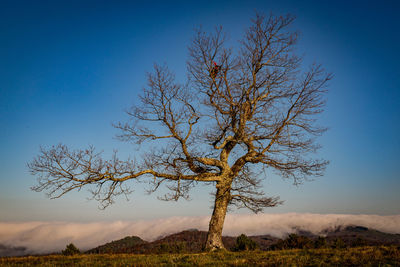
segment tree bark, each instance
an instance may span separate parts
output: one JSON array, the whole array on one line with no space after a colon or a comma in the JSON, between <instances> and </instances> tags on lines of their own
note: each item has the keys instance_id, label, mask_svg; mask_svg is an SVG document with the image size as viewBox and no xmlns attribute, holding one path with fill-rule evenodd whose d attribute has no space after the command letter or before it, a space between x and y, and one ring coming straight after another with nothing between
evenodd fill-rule
<instances>
[{"instance_id":1,"label":"tree bark","mask_svg":"<svg viewBox=\"0 0 400 267\"><path fill-rule=\"evenodd\" d=\"M221 249L225 249L222 240L222 231L225 218L227 210L227 207L231 199L230 189L230 185L221 186L217 184L217 190L216 194L214 207L212 216L209 225L209 229L205 246L205 251L213 251Z\"/></svg>"}]
</instances>

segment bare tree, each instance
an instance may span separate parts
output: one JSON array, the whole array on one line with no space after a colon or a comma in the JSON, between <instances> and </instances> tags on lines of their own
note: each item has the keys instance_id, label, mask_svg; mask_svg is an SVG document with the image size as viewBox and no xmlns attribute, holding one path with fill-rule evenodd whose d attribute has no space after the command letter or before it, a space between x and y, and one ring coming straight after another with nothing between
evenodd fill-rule
<instances>
[{"instance_id":1,"label":"bare tree","mask_svg":"<svg viewBox=\"0 0 400 267\"><path fill-rule=\"evenodd\" d=\"M223 249L222 232L225 216L229 204L247 208L255 212L280 204L279 198L265 196L261 188L263 166L275 170L284 178L291 178L296 184L308 177L321 175L327 165L327 161L315 159L311 156L318 148L314 138L326 130L316 125L317 115L323 111L326 83L332 77L316 64L304 71L300 59L293 52L298 34L289 30L289 26L294 20L293 16L268 17L257 15L240 43L240 49L228 49L225 45L225 36L220 27L212 34L197 31L189 48L188 73L188 82L184 84L175 83L174 76L166 66L155 65L153 73L148 74L148 85L140 96L141 104L128 111L131 121L115 125L121 132L119 139L139 144L146 143L146 151L140 161L120 160L115 153L111 160L103 160L93 147L86 149L73 151L62 145L54 146L49 149L42 149L39 155L28 164L32 174L38 176L38 185L32 188L36 191L46 190L51 198L57 198L72 190L88 186L95 199L99 200L105 207L113 202L116 195L131 193L128 184L135 180L146 179L152 183L152 192L165 182L171 193L164 196L165 201L188 197L190 188L203 181L216 187L214 207L209 226L208 238L205 246L207 250Z\"/></svg>"}]
</instances>

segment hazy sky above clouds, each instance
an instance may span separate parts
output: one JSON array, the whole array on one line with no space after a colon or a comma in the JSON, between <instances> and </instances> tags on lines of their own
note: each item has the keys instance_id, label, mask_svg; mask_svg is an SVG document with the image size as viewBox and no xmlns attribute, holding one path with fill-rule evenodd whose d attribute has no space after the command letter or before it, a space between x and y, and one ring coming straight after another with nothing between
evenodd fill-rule
<instances>
[{"instance_id":1,"label":"hazy sky above clouds","mask_svg":"<svg viewBox=\"0 0 400 267\"><path fill-rule=\"evenodd\" d=\"M80 222L154 219L175 216L208 216L211 212L211 187L201 186L192 190L192 201L164 202L156 200L164 191L148 196L139 186L127 201L120 197L116 204L103 211L98 210L96 202L86 200L89 196L85 190L69 194L61 199L49 200L44 194L30 191L29 187L35 184L35 178L29 174L26 165L38 152L41 145L48 146L62 142L74 148L86 147L90 144L109 155L115 147L125 154L136 155L137 151L113 138L118 133L111 123L126 119L124 110L137 100L137 96L146 83L145 72L151 70L154 62L166 63L184 83L189 44L195 27L202 25L205 30L212 30L215 25L223 25L233 43L241 39L256 11L268 14L272 12L277 15L290 13L298 17L292 28L300 30L298 51L304 55L306 63L320 63L335 76L330 85L326 110L319 123L330 128L318 141L323 146L318 155L330 161L325 175L297 187L268 172L264 190L272 196L279 196L286 202L280 207L267 209L265 213L280 213L293 212L391 215L400 213L399 129L400 99L399 7L399 1L263 1L9 1L2 1L0 6L0 221L71 221ZM248 213L240 210L233 213Z\"/></svg>"}]
</instances>

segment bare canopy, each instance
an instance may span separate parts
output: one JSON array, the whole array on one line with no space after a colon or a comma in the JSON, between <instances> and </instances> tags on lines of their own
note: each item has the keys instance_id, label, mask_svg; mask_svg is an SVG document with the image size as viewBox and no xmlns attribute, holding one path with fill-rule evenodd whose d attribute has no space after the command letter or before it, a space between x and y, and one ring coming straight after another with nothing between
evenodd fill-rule
<instances>
[{"instance_id":1,"label":"bare canopy","mask_svg":"<svg viewBox=\"0 0 400 267\"><path fill-rule=\"evenodd\" d=\"M261 189L261 182L264 176L259 173L265 167L276 171L283 177L293 179L294 183L300 183L305 177L322 175L327 162L311 157L319 147L314 138L326 130L316 124L317 115L323 111L326 83L332 77L318 65L313 65L306 69L301 65L301 59L293 53L298 35L288 29L294 18L290 16L256 16L239 44L239 48L227 48L225 35L220 27L210 34L197 30L189 48L188 81L183 84L176 82L173 74L166 66L155 65L153 71L147 75L148 84L140 96L141 104L132 107L128 112L131 119L126 123L119 123L114 126L121 130L120 140L146 145L146 151L138 162L118 159L116 152L111 160L106 160L92 147L80 150L71 150L62 144L46 149L41 149L40 153L29 165L31 173L38 176L38 184L32 190L39 191L45 190L54 199L70 191L88 187L95 198L105 206L112 204L116 195L131 193L132 181L146 179L152 183L154 192L164 182L172 192L163 197L167 200L175 200L188 197L189 190L199 182L208 183L216 187L213 213L210 221L208 238L205 246L207 250L224 248L221 235L228 204L248 208L255 212L280 204L279 198L266 196Z\"/></svg>"}]
</instances>

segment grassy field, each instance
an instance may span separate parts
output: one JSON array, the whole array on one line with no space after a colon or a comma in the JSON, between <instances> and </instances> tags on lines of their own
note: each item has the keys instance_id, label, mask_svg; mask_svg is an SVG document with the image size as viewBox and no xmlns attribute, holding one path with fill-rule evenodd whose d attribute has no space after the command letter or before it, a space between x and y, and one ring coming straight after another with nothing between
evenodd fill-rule
<instances>
[{"instance_id":1,"label":"grassy field","mask_svg":"<svg viewBox=\"0 0 400 267\"><path fill-rule=\"evenodd\" d=\"M222 252L191 254L170 254L148 255L116 254L87 255L65 256L60 255L40 256L18 257L10 257L0 258L0 266L257 266L255 265L264 266L400 266L400 249L397 247L380 246L382 247L364 247L340 249L299 249L275 251Z\"/></svg>"}]
</instances>

